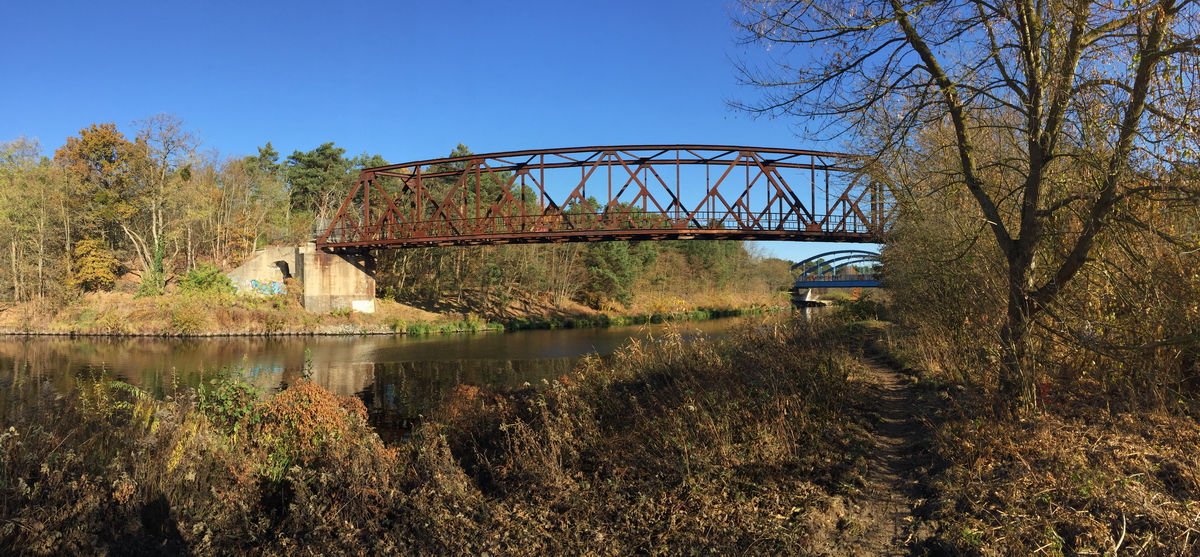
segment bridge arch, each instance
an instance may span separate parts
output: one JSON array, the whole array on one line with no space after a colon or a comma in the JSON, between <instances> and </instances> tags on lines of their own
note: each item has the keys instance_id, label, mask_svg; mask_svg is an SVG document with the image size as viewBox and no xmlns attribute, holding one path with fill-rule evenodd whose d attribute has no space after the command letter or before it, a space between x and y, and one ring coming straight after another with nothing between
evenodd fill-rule
<instances>
[{"instance_id":1,"label":"bridge arch","mask_svg":"<svg viewBox=\"0 0 1200 557\"><path fill-rule=\"evenodd\" d=\"M848 154L788 149L709 145L628 145L517 151L428 160L365 169L316 246L328 251L438 246L626 240L707 239L879 242L889 220L892 203L886 189L859 171L859 158Z\"/></svg>"},{"instance_id":2,"label":"bridge arch","mask_svg":"<svg viewBox=\"0 0 1200 557\"><path fill-rule=\"evenodd\" d=\"M880 283L878 273L843 273L844 269L865 263L879 264L879 253L862 250L837 250L816 255L795 264L790 268L796 279L793 287L797 289L839 287L880 287Z\"/></svg>"}]
</instances>

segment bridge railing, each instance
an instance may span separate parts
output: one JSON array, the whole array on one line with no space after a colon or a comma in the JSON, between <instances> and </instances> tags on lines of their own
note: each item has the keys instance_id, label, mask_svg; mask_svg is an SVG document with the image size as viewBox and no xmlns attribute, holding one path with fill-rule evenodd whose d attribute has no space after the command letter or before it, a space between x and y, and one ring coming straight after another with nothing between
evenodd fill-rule
<instances>
[{"instance_id":1,"label":"bridge railing","mask_svg":"<svg viewBox=\"0 0 1200 557\"><path fill-rule=\"evenodd\" d=\"M393 222L365 225L356 223L330 227L324 236L329 243L355 241L365 235L383 242L408 239L489 236L516 234L582 233L598 232L619 234L626 232L659 232L677 234L695 233L720 235L794 233L835 233L871 236L873 228L856 220L847 220L836 225L817 230L796 219L788 219L786 214L771 213L740 219L718 214L697 213L691 218L649 217L643 213L589 213L553 214L525 217L468 217L453 220L428 220L402 224Z\"/></svg>"},{"instance_id":2,"label":"bridge railing","mask_svg":"<svg viewBox=\"0 0 1200 557\"><path fill-rule=\"evenodd\" d=\"M322 248L369 247L414 247L429 245L578 241L634 236L647 239L708 238L820 240L862 242L878 239L890 220L890 198L884 188L859 174L850 155L796 150L694 145L690 146L624 146L514 152L424 161L363 170L358 183L317 243Z\"/></svg>"},{"instance_id":3,"label":"bridge railing","mask_svg":"<svg viewBox=\"0 0 1200 557\"><path fill-rule=\"evenodd\" d=\"M797 285L804 283L837 282L852 282L856 281L869 282L878 282L881 277L877 274L837 274L835 275L830 274L826 275L797 277L796 282Z\"/></svg>"}]
</instances>

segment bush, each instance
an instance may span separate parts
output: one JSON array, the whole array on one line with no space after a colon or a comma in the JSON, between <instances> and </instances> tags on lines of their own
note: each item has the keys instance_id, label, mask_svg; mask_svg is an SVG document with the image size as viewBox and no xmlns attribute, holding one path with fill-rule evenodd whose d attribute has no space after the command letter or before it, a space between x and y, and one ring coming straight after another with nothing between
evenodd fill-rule
<instances>
[{"instance_id":1,"label":"bush","mask_svg":"<svg viewBox=\"0 0 1200 557\"><path fill-rule=\"evenodd\" d=\"M230 279L215 265L208 263L202 263L186 273L179 282L179 286L182 291L190 293L231 294L237 290Z\"/></svg>"},{"instance_id":2,"label":"bush","mask_svg":"<svg viewBox=\"0 0 1200 557\"><path fill-rule=\"evenodd\" d=\"M170 308L170 330L176 334L185 335L194 335L204 330L207 324L207 313L203 307L203 302L198 300L178 299Z\"/></svg>"},{"instance_id":3,"label":"bush","mask_svg":"<svg viewBox=\"0 0 1200 557\"><path fill-rule=\"evenodd\" d=\"M97 239L86 239L76 243L74 252L75 260L75 268L71 283L86 292L112 289L116 279L115 270L119 264L103 240Z\"/></svg>"},{"instance_id":4,"label":"bush","mask_svg":"<svg viewBox=\"0 0 1200 557\"><path fill-rule=\"evenodd\" d=\"M263 391L243 378L240 371L220 370L207 384L202 382L197 390L197 409L207 417L213 425L228 434L234 434L245 427L259 420L258 407Z\"/></svg>"},{"instance_id":5,"label":"bush","mask_svg":"<svg viewBox=\"0 0 1200 557\"><path fill-rule=\"evenodd\" d=\"M884 308L882 303L870 300L869 294L864 294L855 300L838 300L834 302L834 306L839 307L841 313L850 319L856 321L875 320L884 318Z\"/></svg>"},{"instance_id":6,"label":"bush","mask_svg":"<svg viewBox=\"0 0 1200 557\"><path fill-rule=\"evenodd\" d=\"M842 302L851 301L852 297L846 292L838 290L832 290L820 296L821 299L834 302Z\"/></svg>"}]
</instances>

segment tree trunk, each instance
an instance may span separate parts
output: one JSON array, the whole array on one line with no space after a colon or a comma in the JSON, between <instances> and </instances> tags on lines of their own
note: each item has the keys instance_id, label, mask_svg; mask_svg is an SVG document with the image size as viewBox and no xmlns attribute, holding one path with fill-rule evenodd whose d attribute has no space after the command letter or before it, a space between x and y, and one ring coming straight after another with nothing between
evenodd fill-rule
<instances>
[{"instance_id":1,"label":"tree trunk","mask_svg":"<svg viewBox=\"0 0 1200 557\"><path fill-rule=\"evenodd\" d=\"M1035 370L1029 348L1029 335L1033 317L1036 309L1030 301L1024 289L1026 273L1017 267L1010 272L1008 309L1006 322L1001 331L1001 352L1002 360L998 384L1002 407L999 414L1006 414L1010 417L1018 417L1031 409L1035 400L1034 385Z\"/></svg>"},{"instance_id":2,"label":"tree trunk","mask_svg":"<svg viewBox=\"0 0 1200 557\"><path fill-rule=\"evenodd\" d=\"M72 276L73 269L71 236L70 229L70 217L66 203L66 197L61 199L62 214L63 212L65 250L66 270L66 275L69 280Z\"/></svg>"},{"instance_id":3,"label":"tree trunk","mask_svg":"<svg viewBox=\"0 0 1200 557\"><path fill-rule=\"evenodd\" d=\"M16 249L16 242L14 241L10 243L11 251L11 257L13 280L14 296L13 294L14 301L20 301L20 293L21 295L19 280Z\"/></svg>"},{"instance_id":4,"label":"tree trunk","mask_svg":"<svg viewBox=\"0 0 1200 557\"><path fill-rule=\"evenodd\" d=\"M154 256L149 247L141 236L127 227L123 222L121 226L127 237L133 245L143 268L148 273L152 273Z\"/></svg>"}]
</instances>

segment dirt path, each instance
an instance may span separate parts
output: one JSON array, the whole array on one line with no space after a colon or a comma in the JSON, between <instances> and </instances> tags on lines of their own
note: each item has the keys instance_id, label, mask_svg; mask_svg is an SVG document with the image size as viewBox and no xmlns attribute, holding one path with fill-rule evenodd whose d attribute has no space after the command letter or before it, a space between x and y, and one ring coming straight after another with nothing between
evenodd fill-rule
<instances>
[{"instance_id":1,"label":"dirt path","mask_svg":"<svg viewBox=\"0 0 1200 557\"><path fill-rule=\"evenodd\" d=\"M864 489L854 499L852 519L857 523L859 535L847 550L847 554L866 556L905 556L930 554L922 542L933 534L937 524L925 522L920 518L919 508L924 503L921 477L929 465L929 456L924 447L929 430L917 417L925 404L919 400L917 389L910 377L867 356L864 361L873 380L876 399L873 410L879 414L873 433L875 446L869 457Z\"/></svg>"}]
</instances>

